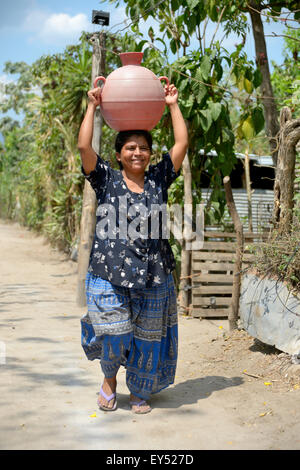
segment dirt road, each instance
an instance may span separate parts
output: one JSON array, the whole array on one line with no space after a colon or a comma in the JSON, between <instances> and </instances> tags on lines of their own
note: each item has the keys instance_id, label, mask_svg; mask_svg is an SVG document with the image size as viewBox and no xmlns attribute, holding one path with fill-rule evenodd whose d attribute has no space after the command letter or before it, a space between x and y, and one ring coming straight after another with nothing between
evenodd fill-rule
<instances>
[{"instance_id":1,"label":"dirt road","mask_svg":"<svg viewBox=\"0 0 300 470\"><path fill-rule=\"evenodd\" d=\"M118 411L104 414L96 407L96 394L103 378L98 362L88 362L80 346L80 318L86 309L76 307L76 264L46 244L44 240L18 225L0 221L0 228L0 314L0 369L1 383L0 406L0 449L91 449L100 450L149 449L221 450L262 449L300 449L300 376L296 367L291 375L289 358L275 350L259 344L242 330L229 335L227 320L201 320L181 317L179 321L179 360L175 384L154 397L151 402L154 409L150 414L142 416L133 415L129 409L124 370L120 371L118 381Z\"/></svg>"}]
</instances>

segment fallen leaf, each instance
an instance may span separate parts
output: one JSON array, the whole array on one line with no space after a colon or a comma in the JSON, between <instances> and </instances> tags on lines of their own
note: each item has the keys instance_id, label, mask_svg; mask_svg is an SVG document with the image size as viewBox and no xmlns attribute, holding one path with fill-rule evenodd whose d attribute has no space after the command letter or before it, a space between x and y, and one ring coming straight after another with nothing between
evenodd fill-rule
<instances>
[{"instance_id":1,"label":"fallen leaf","mask_svg":"<svg viewBox=\"0 0 300 470\"><path fill-rule=\"evenodd\" d=\"M97 417L96 413L94 413L89 416L92 418L96 418Z\"/></svg>"},{"instance_id":2,"label":"fallen leaf","mask_svg":"<svg viewBox=\"0 0 300 470\"><path fill-rule=\"evenodd\" d=\"M259 414L260 417L263 417L267 415L272 415L273 413L273 411L271 410L269 410L265 412Z\"/></svg>"},{"instance_id":3,"label":"fallen leaf","mask_svg":"<svg viewBox=\"0 0 300 470\"><path fill-rule=\"evenodd\" d=\"M272 382L264 382L264 385L267 386L272 385Z\"/></svg>"}]
</instances>

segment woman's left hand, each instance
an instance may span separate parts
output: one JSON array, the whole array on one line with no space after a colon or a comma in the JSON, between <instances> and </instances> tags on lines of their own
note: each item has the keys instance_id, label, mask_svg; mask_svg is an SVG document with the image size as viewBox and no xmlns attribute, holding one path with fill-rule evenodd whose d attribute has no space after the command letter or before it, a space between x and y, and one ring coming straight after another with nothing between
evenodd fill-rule
<instances>
[{"instance_id":1,"label":"woman's left hand","mask_svg":"<svg viewBox=\"0 0 300 470\"><path fill-rule=\"evenodd\" d=\"M175 85L171 84L170 85L166 85L164 88L165 94L165 100L167 105L169 106L173 104L177 103L178 99L178 91Z\"/></svg>"}]
</instances>

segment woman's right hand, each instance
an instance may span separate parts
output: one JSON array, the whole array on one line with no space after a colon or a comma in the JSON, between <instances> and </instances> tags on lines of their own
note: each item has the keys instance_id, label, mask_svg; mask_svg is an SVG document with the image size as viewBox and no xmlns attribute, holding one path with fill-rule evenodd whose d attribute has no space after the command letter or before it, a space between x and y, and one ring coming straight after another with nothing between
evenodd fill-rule
<instances>
[{"instance_id":1,"label":"woman's right hand","mask_svg":"<svg viewBox=\"0 0 300 470\"><path fill-rule=\"evenodd\" d=\"M102 88L98 87L91 90L89 90L87 94L88 94L89 102L95 106L96 108L101 102L101 89Z\"/></svg>"}]
</instances>

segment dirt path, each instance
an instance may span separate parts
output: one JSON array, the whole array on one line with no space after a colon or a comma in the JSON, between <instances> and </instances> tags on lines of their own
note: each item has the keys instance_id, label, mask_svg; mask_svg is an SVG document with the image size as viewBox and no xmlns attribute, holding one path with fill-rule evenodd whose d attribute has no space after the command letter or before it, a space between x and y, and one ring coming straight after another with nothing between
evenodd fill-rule
<instances>
[{"instance_id":1,"label":"dirt path","mask_svg":"<svg viewBox=\"0 0 300 470\"><path fill-rule=\"evenodd\" d=\"M227 320L203 320L180 318L180 353L175 384L154 397L152 403L154 409L149 415L136 416L129 411L124 369L120 372L118 382L118 410L113 413L101 413L96 406L96 394L102 379L99 363L87 361L80 346L80 318L86 309L76 307L76 264L51 248L42 239L17 225L0 221L0 282L0 365L1 383L0 406L0 449L120 449L187 449L300 449L300 376L296 368L291 376L289 359L286 355L257 343L242 330L229 335Z\"/></svg>"}]
</instances>

